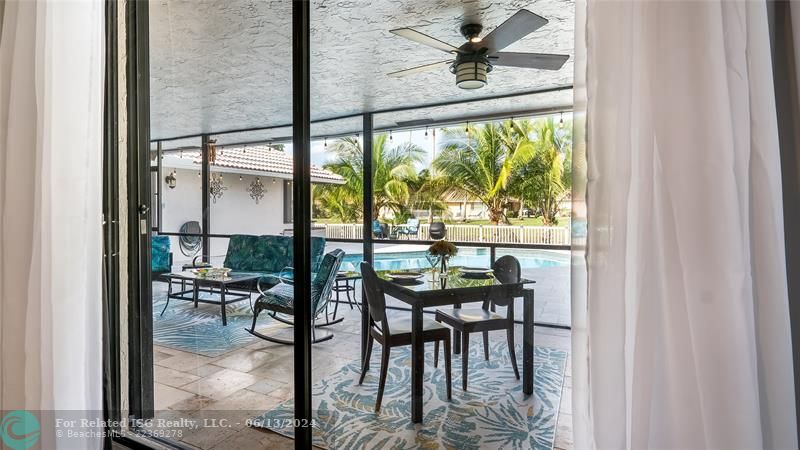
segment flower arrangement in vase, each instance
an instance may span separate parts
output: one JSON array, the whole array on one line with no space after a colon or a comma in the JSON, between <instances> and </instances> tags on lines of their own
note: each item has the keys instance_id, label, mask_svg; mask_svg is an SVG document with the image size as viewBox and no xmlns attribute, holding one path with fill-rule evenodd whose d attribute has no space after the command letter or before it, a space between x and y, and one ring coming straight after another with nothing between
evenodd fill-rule
<instances>
[{"instance_id":1,"label":"flower arrangement in vase","mask_svg":"<svg viewBox=\"0 0 800 450\"><path fill-rule=\"evenodd\" d=\"M435 241L429 248L428 252L432 255L440 258L441 264L440 277L447 277L447 267L450 256L455 256L458 252L458 248L452 243L444 239Z\"/></svg>"}]
</instances>

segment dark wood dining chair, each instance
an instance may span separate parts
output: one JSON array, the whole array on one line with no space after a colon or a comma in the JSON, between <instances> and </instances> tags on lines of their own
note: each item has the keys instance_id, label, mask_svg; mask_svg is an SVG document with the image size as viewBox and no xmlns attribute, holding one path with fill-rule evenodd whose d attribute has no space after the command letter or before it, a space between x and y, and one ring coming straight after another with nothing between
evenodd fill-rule
<instances>
[{"instance_id":1,"label":"dark wood dining chair","mask_svg":"<svg viewBox=\"0 0 800 450\"><path fill-rule=\"evenodd\" d=\"M381 345L381 363L379 385L375 408L376 414L380 410L388 369L391 348L411 345L411 320L392 320L390 324L386 314L386 307L385 294L380 286L378 278L372 267L366 262L361 262L362 281L370 317L369 335L359 384L362 384L369 367L373 341L378 341ZM452 388L451 383L451 333L450 329L431 319L423 318L423 342L435 342L434 368L438 366L438 359L439 341L444 341L445 365L447 388L447 399L451 399Z\"/></svg>"},{"instance_id":2,"label":"dark wood dining chair","mask_svg":"<svg viewBox=\"0 0 800 450\"><path fill-rule=\"evenodd\" d=\"M471 333L482 332L483 336L484 352L485 359L489 361L489 345L488 332L496 330L506 330L509 353L516 378L520 379L514 348L514 298L495 298L485 300L480 308L461 308L457 304L455 308L436 311L435 320L449 325L456 333L456 339L461 335L462 375L462 389L467 390L468 371L469 337ZM510 255L505 255L497 260L492 266L495 277L502 282L518 282L521 276L521 270L519 262L516 258ZM505 316L495 312L495 306L507 307L507 311Z\"/></svg>"}]
</instances>

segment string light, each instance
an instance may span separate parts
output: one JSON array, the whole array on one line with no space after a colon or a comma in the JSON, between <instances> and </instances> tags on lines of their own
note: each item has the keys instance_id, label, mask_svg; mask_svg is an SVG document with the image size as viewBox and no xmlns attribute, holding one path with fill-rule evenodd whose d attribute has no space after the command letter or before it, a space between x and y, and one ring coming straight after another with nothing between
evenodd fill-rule
<instances>
[{"instance_id":1,"label":"string light","mask_svg":"<svg viewBox=\"0 0 800 450\"><path fill-rule=\"evenodd\" d=\"M424 136L427 140L428 134L428 127L426 127Z\"/></svg>"},{"instance_id":2,"label":"string light","mask_svg":"<svg viewBox=\"0 0 800 450\"><path fill-rule=\"evenodd\" d=\"M563 116L563 112L561 113L560 114L560 118L558 126L559 128L563 128L564 126Z\"/></svg>"},{"instance_id":3,"label":"string light","mask_svg":"<svg viewBox=\"0 0 800 450\"><path fill-rule=\"evenodd\" d=\"M198 172L197 176L200 177L201 177L201 172Z\"/></svg>"},{"instance_id":4,"label":"string light","mask_svg":"<svg viewBox=\"0 0 800 450\"><path fill-rule=\"evenodd\" d=\"M324 140L324 148L327 148L327 137L325 137Z\"/></svg>"},{"instance_id":5,"label":"string light","mask_svg":"<svg viewBox=\"0 0 800 450\"><path fill-rule=\"evenodd\" d=\"M465 129L467 136L469 137L470 135L469 122L467 121Z\"/></svg>"},{"instance_id":6,"label":"string light","mask_svg":"<svg viewBox=\"0 0 800 450\"><path fill-rule=\"evenodd\" d=\"M241 175L239 175L239 181L242 181L243 180L243 176Z\"/></svg>"},{"instance_id":7,"label":"string light","mask_svg":"<svg viewBox=\"0 0 800 450\"><path fill-rule=\"evenodd\" d=\"M389 130L389 140L391 141L393 140L392 131L393 130Z\"/></svg>"}]
</instances>

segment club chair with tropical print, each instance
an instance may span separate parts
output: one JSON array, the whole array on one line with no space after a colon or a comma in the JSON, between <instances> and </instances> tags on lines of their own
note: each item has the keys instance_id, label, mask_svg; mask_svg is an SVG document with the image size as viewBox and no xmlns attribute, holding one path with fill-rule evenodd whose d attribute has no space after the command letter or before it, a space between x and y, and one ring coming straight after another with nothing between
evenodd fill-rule
<instances>
[{"instance_id":1,"label":"club chair with tropical print","mask_svg":"<svg viewBox=\"0 0 800 450\"><path fill-rule=\"evenodd\" d=\"M316 332L317 327L326 324L317 324L317 318L324 313L330 300L337 273L345 255L341 249L336 249L324 256L316 273L312 275L311 292L312 324L312 342L316 343L331 339L334 335L329 332L320 333ZM260 282L258 288L260 294L253 307L254 316L251 328L245 330L251 334L265 340L282 344L292 345L293 341L263 334L256 331L256 325L259 314L263 311L268 311L269 315L275 319L287 324L294 325L293 321L280 316L294 316L294 285L286 282L282 282L266 290L262 290Z\"/></svg>"}]
</instances>

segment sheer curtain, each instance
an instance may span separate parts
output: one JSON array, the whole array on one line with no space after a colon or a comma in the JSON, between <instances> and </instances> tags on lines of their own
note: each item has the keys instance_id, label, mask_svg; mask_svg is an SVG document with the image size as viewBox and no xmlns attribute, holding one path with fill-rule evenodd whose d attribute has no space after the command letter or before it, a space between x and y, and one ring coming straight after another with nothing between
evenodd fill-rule
<instances>
[{"instance_id":1,"label":"sheer curtain","mask_svg":"<svg viewBox=\"0 0 800 450\"><path fill-rule=\"evenodd\" d=\"M103 1L6 1L0 11L0 220L0 410L86 411L93 417L102 409L101 266L102 135L104 7ZM42 427L42 448L64 447L62 443L54 442L53 430ZM100 443L95 439L83 443L69 442L73 448L93 448Z\"/></svg>"},{"instance_id":2,"label":"sheer curtain","mask_svg":"<svg viewBox=\"0 0 800 450\"><path fill-rule=\"evenodd\" d=\"M585 236L577 230L573 308L574 427L576 448L629 449L674 449L797 448L791 345L785 263L780 163L766 3L757 1L603 1L577 5L576 98L578 137L577 173L585 175L585 183L576 182L576 223L587 220Z\"/></svg>"}]
</instances>

